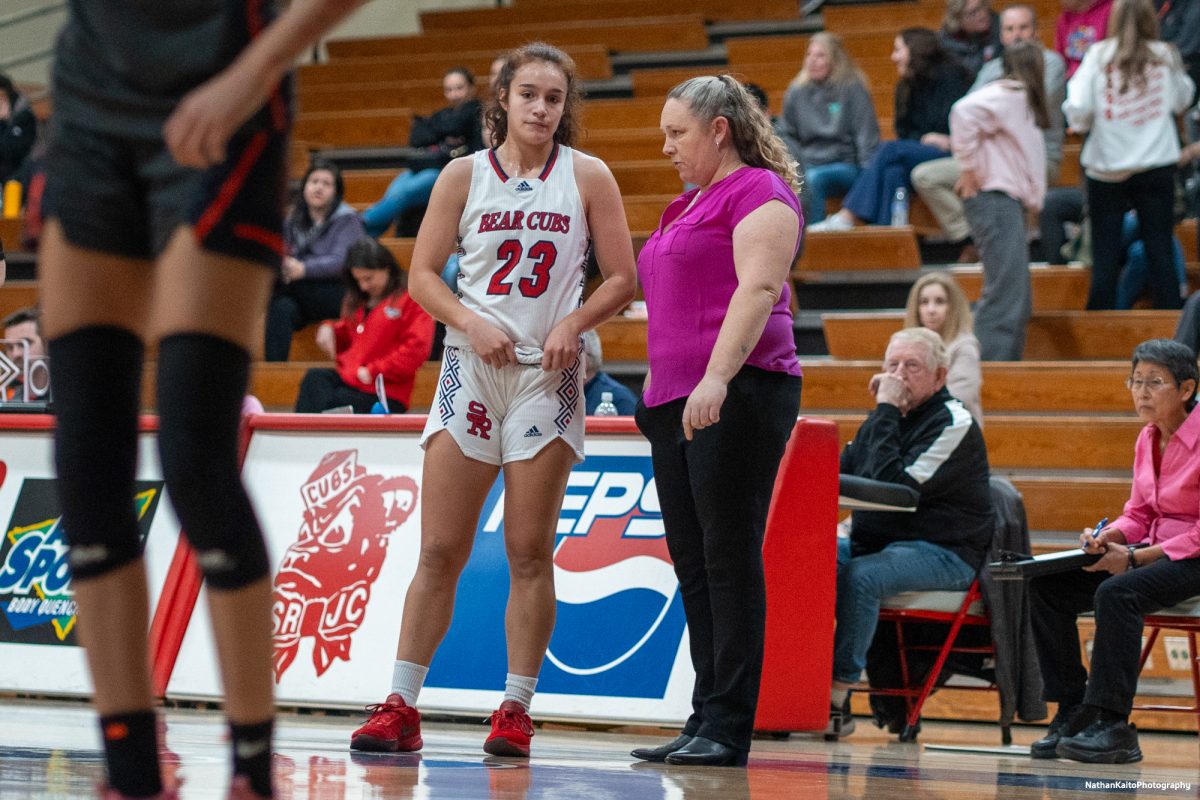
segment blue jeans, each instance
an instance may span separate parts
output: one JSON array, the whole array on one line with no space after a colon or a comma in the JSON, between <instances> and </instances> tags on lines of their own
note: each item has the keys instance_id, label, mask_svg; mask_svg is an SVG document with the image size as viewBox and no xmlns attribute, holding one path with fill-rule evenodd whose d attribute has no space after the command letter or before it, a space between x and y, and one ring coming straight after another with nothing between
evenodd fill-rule
<instances>
[{"instance_id":1,"label":"blue jeans","mask_svg":"<svg viewBox=\"0 0 1200 800\"><path fill-rule=\"evenodd\" d=\"M974 579L977 573L952 551L926 541L898 541L873 554L851 557L849 539L838 538L837 585L833 680L851 684L858 681L865 667L866 655L874 636L882 600L896 594L912 591L965 591Z\"/></svg>"},{"instance_id":2,"label":"blue jeans","mask_svg":"<svg viewBox=\"0 0 1200 800\"><path fill-rule=\"evenodd\" d=\"M809 205L806 217L806 223L820 222L826 218L826 199L831 195L843 195L850 189L861 170L858 165L836 162L827 164L804 166L804 188L807 194Z\"/></svg>"},{"instance_id":3,"label":"blue jeans","mask_svg":"<svg viewBox=\"0 0 1200 800\"><path fill-rule=\"evenodd\" d=\"M1147 287L1149 278L1148 268L1144 242L1142 241L1136 213L1131 211L1124 216L1122 228L1122 243L1125 254L1125 263L1118 279L1116 309L1127 310L1132 308L1134 303ZM1186 276L1184 255L1178 238L1172 236L1172 254L1174 270L1181 287L1181 293L1186 296Z\"/></svg>"},{"instance_id":4,"label":"blue jeans","mask_svg":"<svg viewBox=\"0 0 1200 800\"><path fill-rule=\"evenodd\" d=\"M406 211L414 207L426 204L430 198L433 187L441 170L437 168L429 168L414 172L408 171L400 174L393 180L380 200L362 212L362 217L366 233L372 237L378 237L384 233L390 224Z\"/></svg>"},{"instance_id":5,"label":"blue jeans","mask_svg":"<svg viewBox=\"0 0 1200 800\"><path fill-rule=\"evenodd\" d=\"M913 167L930 160L947 157L946 151L911 140L896 140L883 143L868 166L860 173L842 205L865 223L890 225L891 204L897 188L904 186L911 198L912 187L909 176Z\"/></svg>"}]
</instances>

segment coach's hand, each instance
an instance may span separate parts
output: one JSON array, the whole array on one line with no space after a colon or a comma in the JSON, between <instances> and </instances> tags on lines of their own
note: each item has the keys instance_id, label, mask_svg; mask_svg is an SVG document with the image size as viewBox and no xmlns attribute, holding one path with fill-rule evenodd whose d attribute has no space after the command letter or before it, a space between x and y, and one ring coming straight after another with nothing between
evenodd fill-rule
<instances>
[{"instance_id":1,"label":"coach's hand","mask_svg":"<svg viewBox=\"0 0 1200 800\"><path fill-rule=\"evenodd\" d=\"M195 168L207 168L225 160L227 144L233 135L266 101L269 87L262 86L262 77L242 74L236 65L225 70L186 94L164 125L164 139L172 155L181 166Z\"/></svg>"},{"instance_id":2,"label":"coach's hand","mask_svg":"<svg viewBox=\"0 0 1200 800\"><path fill-rule=\"evenodd\" d=\"M465 328L471 350L490 366L496 368L518 364L514 343L502 330L477 315Z\"/></svg>"},{"instance_id":3,"label":"coach's hand","mask_svg":"<svg viewBox=\"0 0 1200 800\"><path fill-rule=\"evenodd\" d=\"M543 347L542 367L544 371L550 372L569 368L577 361L579 355L580 341L580 332L568 319L564 319L554 327L545 341Z\"/></svg>"},{"instance_id":4,"label":"coach's hand","mask_svg":"<svg viewBox=\"0 0 1200 800\"><path fill-rule=\"evenodd\" d=\"M693 440L694 431L706 428L719 422L720 411L727 394L727 385L718 379L705 376L700 382L687 399L682 415L682 421L685 438L689 441Z\"/></svg>"}]
</instances>

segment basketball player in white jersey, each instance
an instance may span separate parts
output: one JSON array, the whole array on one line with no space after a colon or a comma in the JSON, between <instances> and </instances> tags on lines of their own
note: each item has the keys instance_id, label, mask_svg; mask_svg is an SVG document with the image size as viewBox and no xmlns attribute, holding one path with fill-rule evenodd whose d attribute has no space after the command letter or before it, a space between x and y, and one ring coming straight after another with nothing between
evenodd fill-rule
<instances>
[{"instance_id":1,"label":"basketball player in white jersey","mask_svg":"<svg viewBox=\"0 0 1200 800\"><path fill-rule=\"evenodd\" d=\"M423 436L422 535L420 560L406 599L391 692L352 738L353 750L413 751L422 747L416 701L433 656L450 625L457 582L471 550L482 506L500 469L505 473L504 534L511 581L505 620L508 666L506 691L483 749L492 755L527 756L533 731L528 709L553 628L555 612L552 557L556 526L571 465L583 459L583 402L580 334L604 321L632 299L636 280L630 235L616 182L603 162L573 150L581 102L572 59L552 46L534 42L509 53L486 119L497 147L452 161L438 178L413 254L408 289L416 301L448 327L438 393ZM605 281L581 304L589 240L593 246ZM457 242L461 268L457 296L446 287L438 273Z\"/></svg>"}]
</instances>

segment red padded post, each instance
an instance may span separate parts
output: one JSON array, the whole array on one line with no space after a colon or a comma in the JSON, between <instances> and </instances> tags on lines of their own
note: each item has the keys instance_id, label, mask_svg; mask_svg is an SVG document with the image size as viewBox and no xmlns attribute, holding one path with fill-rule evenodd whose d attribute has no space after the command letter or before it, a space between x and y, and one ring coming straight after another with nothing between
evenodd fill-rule
<instances>
[{"instance_id":1,"label":"red padded post","mask_svg":"<svg viewBox=\"0 0 1200 800\"><path fill-rule=\"evenodd\" d=\"M827 726L831 683L836 577L836 538L838 483L838 432L833 421L799 417L780 465L766 527L763 550L767 595L766 637L762 680L755 727L759 730L780 731L822 730Z\"/></svg>"}]
</instances>

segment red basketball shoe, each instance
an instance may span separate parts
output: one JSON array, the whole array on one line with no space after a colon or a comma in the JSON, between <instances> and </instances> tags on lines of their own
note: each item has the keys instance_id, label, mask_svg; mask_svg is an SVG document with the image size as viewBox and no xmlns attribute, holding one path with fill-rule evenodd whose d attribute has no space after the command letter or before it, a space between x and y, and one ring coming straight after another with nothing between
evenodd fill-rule
<instances>
[{"instance_id":1,"label":"red basketball shoe","mask_svg":"<svg viewBox=\"0 0 1200 800\"><path fill-rule=\"evenodd\" d=\"M352 734L351 749L363 751L388 752L404 751L409 752L421 749L423 742L420 731L420 715L417 710L408 706L400 695L394 693L389 695L384 703L366 707L371 713L370 719Z\"/></svg>"},{"instance_id":2,"label":"red basketball shoe","mask_svg":"<svg viewBox=\"0 0 1200 800\"><path fill-rule=\"evenodd\" d=\"M528 757L530 752L530 744L534 731L531 719L522 705L515 701L509 700L503 702L490 718L491 726L491 733L485 742L483 748L486 753L496 756Z\"/></svg>"}]
</instances>

